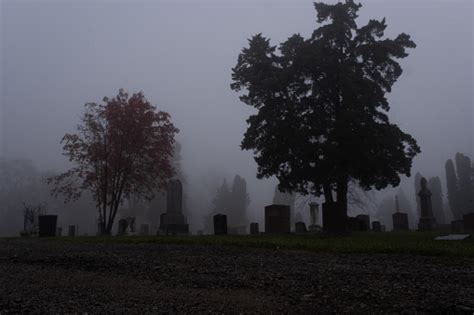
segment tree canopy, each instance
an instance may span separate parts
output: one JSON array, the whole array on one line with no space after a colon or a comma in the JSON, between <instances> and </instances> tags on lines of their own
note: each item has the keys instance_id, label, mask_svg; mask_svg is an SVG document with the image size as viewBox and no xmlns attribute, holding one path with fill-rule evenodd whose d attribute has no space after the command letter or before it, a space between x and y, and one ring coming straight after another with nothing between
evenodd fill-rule
<instances>
[{"instance_id":1,"label":"tree canopy","mask_svg":"<svg viewBox=\"0 0 474 315\"><path fill-rule=\"evenodd\" d=\"M172 163L173 150L175 141L174 136L178 131L170 121L170 114L158 110L147 100L142 92L131 95L121 89L116 97L110 98L104 97L103 104L89 103L85 104L85 112L76 134L66 134L62 139L64 153L74 165L71 169L60 175L50 178L49 182L54 184L53 195L64 194L67 201L75 200L85 191L90 191L95 199L99 212L99 223L103 234L110 234L118 208L125 198L132 197L151 199L157 190L165 188L167 181L175 172Z\"/></svg>"},{"instance_id":2,"label":"tree canopy","mask_svg":"<svg viewBox=\"0 0 474 315\"><path fill-rule=\"evenodd\" d=\"M357 13L361 6L350 0L332 5L321 3L314 3L319 26L307 40L297 33L277 47L261 34L254 35L239 55L237 65L233 68L231 89L241 92L241 101L257 109L257 113L247 118L248 127L241 145L242 149L253 151L258 165L257 177L261 178L276 175L281 190L324 195L327 203L337 203L347 211L347 183L353 180L366 190L372 187L380 189L390 185L399 185L401 173L409 176L413 157L421 151L415 140L396 125L390 122L387 113L390 107L385 94L391 92L393 85L402 73L402 69L397 60L408 56L407 49L417 47L408 34L402 33L394 39L384 38L384 32L387 26L385 20L371 20L364 26L358 27L356 23ZM334 197L333 192L337 192L337 202Z\"/></svg>"}]
</instances>

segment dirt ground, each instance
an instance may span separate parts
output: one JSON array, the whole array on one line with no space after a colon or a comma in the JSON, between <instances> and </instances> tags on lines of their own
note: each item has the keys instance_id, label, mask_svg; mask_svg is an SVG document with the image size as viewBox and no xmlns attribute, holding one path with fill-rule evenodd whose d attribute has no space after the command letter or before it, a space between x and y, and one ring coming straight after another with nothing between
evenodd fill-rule
<instances>
[{"instance_id":1,"label":"dirt ground","mask_svg":"<svg viewBox=\"0 0 474 315\"><path fill-rule=\"evenodd\" d=\"M134 314L195 313L365 313L474 313L474 259L412 256L314 254L305 252L221 247L147 244L85 244L26 239L2 239L0 243L0 314L23 313L86 313L90 314L121 313Z\"/></svg>"}]
</instances>

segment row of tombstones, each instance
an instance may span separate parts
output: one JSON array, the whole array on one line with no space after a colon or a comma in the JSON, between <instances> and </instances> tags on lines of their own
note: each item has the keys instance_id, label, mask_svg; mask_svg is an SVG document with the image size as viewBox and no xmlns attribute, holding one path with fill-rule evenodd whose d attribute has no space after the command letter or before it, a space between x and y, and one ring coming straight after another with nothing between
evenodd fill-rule
<instances>
[{"instance_id":1,"label":"row of tombstones","mask_svg":"<svg viewBox=\"0 0 474 315\"><path fill-rule=\"evenodd\" d=\"M289 215L286 217L287 211L281 209L270 208L270 211L266 212L265 219L265 223L266 233L274 234L275 233L290 233L290 224ZM367 231L382 232L386 230L385 226L374 220L370 226L370 219L368 215L359 215L356 217L349 217L348 220L349 229L352 231ZM214 235L223 235L227 234L227 217L223 214L218 214L213 217L214 229ZM295 222L295 234L303 234L307 232L306 224L303 222ZM258 223L254 222L250 224L250 235L260 234Z\"/></svg>"},{"instance_id":2,"label":"row of tombstones","mask_svg":"<svg viewBox=\"0 0 474 315\"><path fill-rule=\"evenodd\" d=\"M290 211L288 206L274 205L265 207L265 223L266 233L290 233ZM370 224L370 219L368 215L359 215L355 217L349 217L347 221L349 229L353 231L369 231L382 232L386 230L385 226L378 221L373 221ZM57 215L41 215L38 220L39 226L39 237L45 237L62 236L62 228L57 226ZM474 213L470 213L463 216L463 220L453 221L450 228L454 231L469 230L474 230ZM406 213L398 212L393 214L393 230L398 231L409 230L408 221L408 217ZM218 214L213 217L214 229L214 235L220 235L227 234L227 219L226 215ZM129 224L126 224L125 220L119 220L118 235L125 235ZM299 234L306 233L307 230L304 222L297 222L295 225L295 233ZM139 234L144 236L149 235L149 224L141 224ZM250 234L260 234L258 223L255 222L250 224ZM78 227L74 225L68 225L68 236L76 236ZM134 219L130 229L133 234L134 231Z\"/></svg>"}]
</instances>

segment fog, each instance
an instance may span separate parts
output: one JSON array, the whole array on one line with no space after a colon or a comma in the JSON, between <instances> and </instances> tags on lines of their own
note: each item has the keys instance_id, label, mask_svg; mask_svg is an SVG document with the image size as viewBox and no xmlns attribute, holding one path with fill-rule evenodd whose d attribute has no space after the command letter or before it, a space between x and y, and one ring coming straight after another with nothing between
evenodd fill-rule
<instances>
[{"instance_id":1,"label":"fog","mask_svg":"<svg viewBox=\"0 0 474 315\"><path fill-rule=\"evenodd\" d=\"M251 220L262 220L264 206L271 202L276 178L256 180L256 166L251 152L241 151L239 146L246 128L246 120L253 110L239 101L238 95L230 89L232 67L236 64L238 55L252 35L262 32L275 46L297 32L307 38L317 26L312 1L40 1L2 1L1 8L0 156L10 159L21 158L31 159L40 170L65 170L68 165L67 158L61 155L60 140L65 133L74 131L86 102L100 102L103 97L116 95L119 87L131 92L143 91L146 97L160 109L170 113L174 124L180 129L177 139L182 145L182 166L187 179L187 206L193 222L200 222L200 216L207 211L215 188L211 178L231 180L236 173L247 179L250 202ZM363 1L358 22L360 26L372 18L386 18L388 26L386 35L392 37L402 32L410 34L418 47L409 51L410 56L402 61L404 71L389 97L391 108L389 118L417 140L423 152L415 158L412 173L419 171L426 176L439 176L445 185L444 163L458 151L474 157L473 66L473 1L395 1ZM404 178L403 183L411 197L413 187L412 179Z\"/></svg>"}]
</instances>

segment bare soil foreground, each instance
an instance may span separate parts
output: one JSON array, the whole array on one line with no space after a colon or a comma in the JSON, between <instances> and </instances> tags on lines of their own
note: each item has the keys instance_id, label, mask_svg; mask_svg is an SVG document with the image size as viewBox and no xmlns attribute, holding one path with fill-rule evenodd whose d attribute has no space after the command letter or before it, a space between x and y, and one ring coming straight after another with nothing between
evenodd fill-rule
<instances>
[{"instance_id":1,"label":"bare soil foreground","mask_svg":"<svg viewBox=\"0 0 474 315\"><path fill-rule=\"evenodd\" d=\"M472 314L474 310L474 258L429 257L402 255L320 254L298 251L195 245L135 244L71 242L31 239L2 239L0 243L0 313L86 313L93 314L116 313L132 314L159 313L321 313L461 313Z\"/></svg>"}]
</instances>

